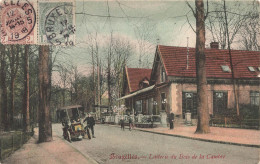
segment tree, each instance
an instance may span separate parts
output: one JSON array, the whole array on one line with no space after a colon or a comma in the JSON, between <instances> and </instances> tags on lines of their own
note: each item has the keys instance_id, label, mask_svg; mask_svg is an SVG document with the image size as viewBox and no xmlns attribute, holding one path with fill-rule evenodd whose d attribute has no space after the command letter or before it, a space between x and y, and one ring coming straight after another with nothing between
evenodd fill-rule
<instances>
[{"instance_id":1,"label":"tree","mask_svg":"<svg viewBox=\"0 0 260 164\"><path fill-rule=\"evenodd\" d=\"M19 45L16 45L14 48L14 45L11 45L10 47L10 51L9 49L7 55L8 56L10 65L10 73L11 79L10 90L11 94L10 99L10 124L13 125L14 114L15 106L15 82L17 75L19 65L20 55L20 50L21 50Z\"/></svg>"},{"instance_id":2,"label":"tree","mask_svg":"<svg viewBox=\"0 0 260 164\"><path fill-rule=\"evenodd\" d=\"M260 2L255 0L248 6L251 10L248 12L248 16L247 19L243 22L242 27L242 31L241 29L240 34L242 38L242 45L246 50L259 51L260 49L260 27L259 14L259 10Z\"/></svg>"},{"instance_id":3,"label":"tree","mask_svg":"<svg viewBox=\"0 0 260 164\"><path fill-rule=\"evenodd\" d=\"M248 18L247 13L247 11L241 3L242 2L235 2L231 1L232 5L229 6L232 6L228 8L226 4L225 5L221 3L217 2L212 2L211 4L213 9L208 16L207 20L206 21L206 27L212 38L214 42L219 42L220 44L221 49L227 49L228 47L228 42L231 46L237 39L238 41L239 33L241 30L242 26L247 18ZM239 13L236 12L239 11Z\"/></svg>"},{"instance_id":4,"label":"tree","mask_svg":"<svg viewBox=\"0 0 260 164\"><path fill-rule=\"evenodd\" d=\"M138 63L138 67L141 68L147 67L150 68L152 63L150 62L152 61L151 58L153 55L152 55L155 50L153 48L157 38L156 37L156 33L155 28L156 30L156 25L150 20L149 19L145 19L144 21L134 27L134 32L137 39L137 51L139 56Z\"/></svg>"},{"instance_id":5,"label":"tree","mask_svg":"<svg viewBox=\"0 0 260 164\"><path fill-rule=\"evenodd\" d=\"M66 104L66 90L67 92L66 88L68 87L69 83L69 78L71 71L70 73L71 69L70 71L70 66L64 64L61 64L57 65L57 70L58 70L61 82L60 83L62 84L60 84L62 87L62 101L63 99L62 103L63 101L62 105L65 106Z\"/></svg>"},{"instance_id":6,"label":"tree","mask_svg":"<svg viewBox=\"0 0 260 164\"><path fill-rule=\"evenodd\" d=\"M24 97L23 116L23 123L24 131L27 132L30 130L30 121L29 100L29 45L25 45L25 51L23 55L24 63Z\"/></svg>"},{"instance_id":7,"label":"tree","mask_svg":"<svg viewBox=\"0 0 260 164\"><path fill-rule=\"evenodd\" d=\"M205 47L205 20L207 16L204 15L204 4L203 0L195 0L195 12L192 7L187 3L193 12L194 15L196 19L196 54L195 52L196 58L196 67L197 91L198 97L197 95L198 113L198 119L197 128L195 133L208 133L210 132L209 123L209 110L207 104L207 84L206 73L206 69L205 62L206 64Z\"/></svg>"},{"instance_id":8,"label":"tree","mask_svg":"<svg viewBox=\"0 0 260 164\"><path fill-rule=\"evenodd\" d=\"M6 52L5 45L4 47L1 43L0 46L1 46L0 49L1 54L0 59L1 63L0 76L0 85L2 92L2 102L1 106L3 111L2 114L2 124L4 125L4 129L7 130L9 129L9 120L8 109L7 111L8 106L7 102L8 102L7 96L7 92L6 75L7 70L6 59Z\"/></svg>"},{"instance_id":9,"label":"tree","mask_svg":"<svg viewBox=\"0 0 260 164\"><path fill-rule=\"evenodd\" d=\"M49 54L50 53L49 46L39 46L39 76L38 74L39 82L39 112L38 116L39 126L39 142L44 142L51 141L52 139L52 129L50 113L50 100L51 94L50 96L51 90L50 71L49 67L50 63Z\"/></svg>"}]
</instances>

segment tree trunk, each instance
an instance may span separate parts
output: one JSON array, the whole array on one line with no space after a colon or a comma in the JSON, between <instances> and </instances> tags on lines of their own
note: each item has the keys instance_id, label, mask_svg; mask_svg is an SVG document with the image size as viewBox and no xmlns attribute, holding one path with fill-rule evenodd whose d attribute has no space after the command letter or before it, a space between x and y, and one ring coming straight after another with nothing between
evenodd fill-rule
<instances>
[{"instance_id":1,"label":"tree trunk","mask_svg":"<svg viewBox=\"0 0 260 164\"><path fill-rule=\"evenodd\" d=\"M20 55L19 57L20 50L19 45L16 45L16 51L14 51L14 45L11 45L11 50L9 54L8 52L8 55L10 63L11 80L10 84L11 82L10 90L11 94L10 101L10 125L12 126L14 125L14 118L15 102L15 82L17 75L19 63Z\"/></svg>"},{"instance_id":2,"label":"tree trunk","mask_svg":"<svg viewBox=\"0 0 260 164\"><path fill-rule=\"evenodd\" d=\"M204 5L203 0L197 0L195 1L196 9L196 67L197 85L197 89L198 97L197 95L198 113L198 121L197 126L196 133L208 133L210 132L209 123L209 112L207 104L207 84L206 73L205 64L206 60L205 53L205 25L204 21L205 21L204 9Z\"/></svg>"},{"instance_id":3,"label":"tree trunk","mask_svg":"<svg viewBox=\"0 0 260 164\"><path fill-rule=\"evenodd\" d=\"M14 87L15 82L14 67L15 67L14 60L15 56L14 58L15 54L14 56L14 50L13 46L15 45L11 45L11 51L9 55L10 63L10 67L11 73L10 92L11 93L10 98L10 124L11 125L13 126L14 110L14 89L15 85Z\"/></svg>"},{"instance_id":4,"label":"tree trunk","mask_svg":"<svg viewBox=\"0 0 260 164\"><path fill-rule=\"evenodd\" d=\"M10 121L10 124L13 129L14 121L13 123L14 117L14 108L15 108L14 104L14 100L15 94L14 96L15 81L13 76L11 76L11 82L10 93L11 91L10 100L10 119L9 117Z\"/></svg>"},{"instance_id":5,"label":"tree trunk","mask_svg":"<svg viewBox=\"0 0 260 164\"><path fill-rule=\"evenodd\" d=\"M50 89L51 84L50 80L49 67L50 63L49 56L49 46L40 46L39 49L39 98L39 125L39 142L47 142L52 140L52 129L50 113Z\"/></svg>"},{"instance_id":6,"label":"tree trunk","mask_svg":"<svg viewBox=\"0 0 260 164\"><path fill-rule=\"evenodd\" d=\"M24 61L24 99L23 116L23 129L25 132L29 132L30 130L30 117L29 112L30 114L29 107L29 45L27 45L25 46Z\"/></svg>"},{"instance_id":7,"label":"tree trunk","mask_svg":"<svg viewBox=\"0 0 260 164\"><path fill-rule=\"evenodd\" d=\"M9 121L8 117L9 117L7 108L8 106L7 101L8 103L7 97L7 93L6 76L6 60L5 47L1 45L1 67L0 72L1 80L0 78L1 82L1 86L0 84L2 91L2 105L1 103L2 111L3 111L2 114L2 124L4 125L4 129L5 131L9 130Z\"/></svg>"}]
</instances>

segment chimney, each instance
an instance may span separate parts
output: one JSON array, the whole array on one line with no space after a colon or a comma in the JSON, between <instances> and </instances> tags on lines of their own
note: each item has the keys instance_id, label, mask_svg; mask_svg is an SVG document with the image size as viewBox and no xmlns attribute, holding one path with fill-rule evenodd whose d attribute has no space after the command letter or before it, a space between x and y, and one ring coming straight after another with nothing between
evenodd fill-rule
<instances>
[{"instance_id":1,"label":"chimney","mask_svg":"<svg viewBox=\"0 0 260 164\"><path fill-rule=\"evenodd\" d=\"M219 43L217 42L211 42L210 44L210 48L213 49L219 49Z\"/></svg>"}]
</instances>

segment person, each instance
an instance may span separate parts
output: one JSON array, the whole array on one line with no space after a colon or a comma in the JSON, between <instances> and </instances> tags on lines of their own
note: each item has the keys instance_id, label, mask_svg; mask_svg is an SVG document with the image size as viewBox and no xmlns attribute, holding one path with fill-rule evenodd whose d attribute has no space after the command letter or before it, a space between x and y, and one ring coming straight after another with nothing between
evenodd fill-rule
<instances>
[{"instance_id":1,"label":"person","mask_svg":"<svg viewBox=\"0 0 260 164\"><path fill-rule=\"evenodd\" d=\"M131 132L132 127L133 129L133 124L131 116L129 116L129 129Z\"/></svg>"},{"instance_id":2,"label":"person","mask_svg":"<svg viewBox=\"0 0 260 164\"><path fill-rule=\"evenodd\" d=\"M122 130L124 130L124 117L122 116L120 121L121 129Z\"/></svg>"},{"instance_id":3,"label":"person","mask_svg":"<svg viewBox=\"0 0 260 164\"><path fill-rule=\"evenodd\" d=\"M151 120L151 128L153 128L154 118L153 120L153 115L152 113Z\"/></svg>"},{"instance_id":4,"label":"person","mask_svg":"<svg viewBox=\"0 0 260 164\"><path fill-rule=\"evenodd\" d=\"M87 121L87 125L89 129L90 128L92 133L92 137L95 138L94 133L94 129L95 121L93 117L92 118L91 114L88 114L88 117L85 118L83 122Z\"/></svg>"},{"instance_id":5,"label":"person","mask_svg":"<svg viewBox=\"0 0 260 164\"><path fill-rule=\"evenodd\" d=\"M170 129L174 129L174 113L170 113L169 120L170 125Z\"/></svg>"}]
</instances>

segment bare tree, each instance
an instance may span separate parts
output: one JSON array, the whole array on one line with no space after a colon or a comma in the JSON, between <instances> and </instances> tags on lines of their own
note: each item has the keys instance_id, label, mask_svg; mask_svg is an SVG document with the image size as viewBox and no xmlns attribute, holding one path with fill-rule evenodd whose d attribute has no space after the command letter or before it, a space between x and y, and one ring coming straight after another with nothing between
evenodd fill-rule
<instances>
[{"instance_id":1,"label":"bare tree","mask_svg":"<svg viewBox=\"0 0 260 164\"><path fill-rule=\"evenodd\" d=\"M247 19L243 22L241 32L240 30L240 34L242 38L242 46L247 50L259 51L260 49L260 31L259 12L259 8L260 2L255 0L249 5L248 6L250 10L249 10Z\"/></svg>"},{"instance_id":2,"label":"bare tree","mask_svg":"<svg viewBox=\"0 0 260 164\"><path fill-rule=\"evenodd\" d=\"M211 5L214 11L210 11L209 16L208 14L207 20L206 27L210 34L214 42L219 42L221 46L221 49L227 49L228 47L228 42L231 46L235 40L238 40L239 34L240 31L244 22L247 18L247 11L240 3L242 2L234 2L232 1L229 8L228 6L218 2L212 2Z\"/></svg>"},{"instance_id":3,"label":"bare tree","mask_svg":"<svg viewBox=\"0 0 260 164\"><path fill-rule=\"evenodd\" d=\"M52 129L50 113L50 100L51 94L50 96L51 90L50 71L49 67L50 63L49 56L49 46L40 46L39 49L39 76L38 74L39 82L39 119L38 117L39 125L39 142L44 142L51 141L52 139Z\"/></svg>"},{"instance_id":4,"label":"bare tree","mask_svg":"<svg viewBox=\"0 0 260 164\"><path fill-rule=\"evenodd\" d=\"M155 52L150 50L152 50L157 39L156 37L156 33L155 31L156 27L154 23L150 20L146 19L144 21L134 27L135 36L137 37L137 51L139 56L138 61L138 65L140 68L145 67L150 67L151 65L151 58L153 52Z\"/></svg>"},{"instance_id":5,"label":"bare tree","mask_svg":"<svg viewBox=\"0 0 260 164\"><path fill-rule=\"evenodd\" d=\"M62 105L65 106L66 104L66 92L70 82L69 83L71 71L71 66L68 64L64 63L60 63L56 65L58 73L59 73L60 81L60 85L62 88L61 93L62 91Z\"/></svg>"},{"instance_id":6,"label":"bare tree","mask_svg":"<svg viewBox=\"0 0 260 164\"><path fill-rule=\"evenodd\" d=\"M198 94L197 99L198 109L197 107L198 113L198 119L197 128L195 133L208 133L210 132L209 121L209 110L207 104L207 84L206 71L206 67L205 62L206 64L205 47L205 20L207 16L207 15L204 14L204 4L203 0L195 0L195 12L189 3L187 1L187 4L191 9L196 19L196 64L197 94Z\"/></svg>"},{"instance_id":7,"label":"bare tree","mask_svg":"<svg viewBox=\"0 0 260 164\"><path fill-rule=\"evenodd\" d=\"M116 86L113 88L114 92L112 95L115 95L113 96L112 97L115 102L115 99L121 97L122 90L121 90L123 87L123 70L129 59L132 54L132 51L133 47L128 40L127 40L123 38L115 38L113 41L113 54L112 58L113 64L113 73L112 73L114 80L114 84L111 85Z\"/></svg>"}]
</instances>

